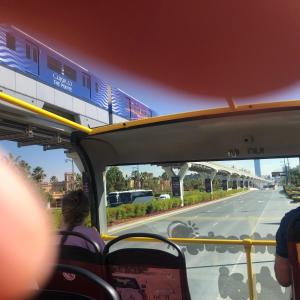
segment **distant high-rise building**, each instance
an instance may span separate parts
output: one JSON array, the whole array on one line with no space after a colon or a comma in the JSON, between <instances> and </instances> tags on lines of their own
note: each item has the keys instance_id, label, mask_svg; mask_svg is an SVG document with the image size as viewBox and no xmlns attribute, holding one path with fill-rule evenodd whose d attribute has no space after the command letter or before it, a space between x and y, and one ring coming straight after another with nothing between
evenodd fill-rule
<instances>
[{"instance_id":1,"label":"distant high-rise building","mask_svg":"<svg viewBox=\"0 0 300 300\"><path fill-rule=\"evenodd\" d=\"M255 159L254 162L255 175L259 177L261 177L261 170L260 161L259 159Z\"/></svg>"}]
</instances>

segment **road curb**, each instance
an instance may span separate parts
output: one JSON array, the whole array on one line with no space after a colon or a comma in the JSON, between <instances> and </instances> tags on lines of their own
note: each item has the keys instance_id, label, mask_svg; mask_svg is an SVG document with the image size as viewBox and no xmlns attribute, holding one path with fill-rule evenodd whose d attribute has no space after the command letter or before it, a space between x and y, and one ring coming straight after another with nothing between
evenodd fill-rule
<instances>
[{"instance_id":1,"label":"road curb","mask_svg":"<svg viewBox=\"0 0 300 300\"><path fill-rule=\"evenodd\" d=\"M135 221L131 221L124 223L120 225L116 225L108 229L108 234L112 234L124 230L136 227L140 225L142 225L146 223L153 222L160 219L187 212L194 209L211 205L217 203L222 202L240 195L242 194L246 194L254 190L247 190L249 191L245 191L216 200L215 201L202 203L186 207L187 208L178 209L174 211L158 214L160 215L146 217L141 220Z\"/></svg>"}]
</instances>

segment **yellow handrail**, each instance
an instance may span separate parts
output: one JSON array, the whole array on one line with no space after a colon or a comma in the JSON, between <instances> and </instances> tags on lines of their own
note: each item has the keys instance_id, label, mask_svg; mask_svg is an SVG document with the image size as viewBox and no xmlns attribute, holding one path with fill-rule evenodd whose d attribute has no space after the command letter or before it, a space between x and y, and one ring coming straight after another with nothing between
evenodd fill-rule
<instances>
[{"instance_id":1,"label":"yellow handrail","mask_svg":"<svg viewBox=\"0 0 300 300\"><path fill-rule=\"evenodd\" d=\"M276 246L276 241L272 240L255 240L247 239L241 240L215 239L193 238L167 238L171 241L181 244L219 244L240 245L248 245L250 240L252 246ZM133 237L135 238L130 238L126 240L131 241L152 242L160 242L159 240L151 239L153 238ZM107 241L115 239L118 236L114 236L103 234L101 236L103 240Z\"/></svg>"},{"instance_id":2,"label":"yellow handrail","mask_svg":"<svg viewBox=\"0 0 300 300\"><path fill-rule=\"evenodd\" d=\"M173 242L181 244L208 244L239 245L243 245L246 253L247 270L248 280L249 300L256 300L256 294L254 288L255 284L253 274L252 261L252 257L251 253L252 249L252 246L276 246L276 241L272 240L254 240L250 239L236 240L212 239L191 238L168 238ZM162 242L162 241L150 238L136 237L132 238L125 239L129 241L142 242ZM112 236L104 234L100 236L106 241L112 240L118 236Z\"/></svg>"},{"instance_id":3,"label":"yellow handrail","mask_svg":"<svg viewBox=\"0 0 300 300\"><path fill-rule=\"evenodd\" d=\"M44 109L38 107L27 102L17 98L9 95L3 92L0 92L0 99L11 104L15 105L43 116L63 124L65 125L84 132L90 134L92 131L92 129L60 116L54 113L48 111Z\"/></svg>"}]
</instances>

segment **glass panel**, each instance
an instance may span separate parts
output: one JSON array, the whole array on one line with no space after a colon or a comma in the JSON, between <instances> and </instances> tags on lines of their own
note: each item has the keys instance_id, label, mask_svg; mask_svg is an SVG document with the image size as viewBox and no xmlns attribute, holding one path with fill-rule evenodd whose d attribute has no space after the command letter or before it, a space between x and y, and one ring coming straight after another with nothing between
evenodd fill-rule
<instances>
[{"instance_id":1,"label":"glass panel","mask_svg":"<svg viewBox=\"0 0 300 300\"><path fill-rule=\"evenodd\" d=\"M37 63L38 61L38 52L36 48L33 48L33 61Z\"/></svg>"},{"instance_id":2,"label":"glass panel","mask_svg":"<svg viewBox=\"0 0 300 300\"><path fill-rule=\"evenodd\" d=\"M10 33L6 33L6 46L10 49L15 51L16 49L16 40L14 36Z\"/></svg>"},{"instance_id":3,"label":"glass panel","mask_svg":"<svg viewBox=\"0 0 300 300\"><path fill-rule=\"evenodd\" d=\"M184 174L185 163L167 163L162 165L116 166L109 168L106 173L107 191L117 193L131 200L141 191L152 190L155 198L145 203L127 202L126 206L121 201L117 207L107 207L107 213L109 230L113 230L113 235L121 235L126 233L137 232L155 233L166 237L183 238L201 238L231 240L242 240L248 238L256 240L275 240L275 236L282 218L288 211L299 207L300 191L300 171L298 158L278 158L272 159L207 162L190 162ZM246 259L243 246L204 244L189 244L180 246L185 254L190 288L192 299L199 299L199 295L204 299L248 299L248 283ZM258 246L253 248L253 269L256 280L255 289L257 293L257 299L289 299L290 291L283 288L277 283L274 273L274 261L275 247L268 246ZM121 222L128 222L129 218L132 223L122 227ZM179 178L177 182L171 179L175 177ZM176 193L177 197L172 195Z\"/></svg>"},{"instance_id":4,"label":"glass panel","mask_svg":"<svg viewBox=\"0 0 300 300\"><path fill-rule=\"evenodd\" d=\"M29 60L31 57L30 45L26 44L26 56Z\"/></svg>"},{"instance_id":5,"label":"glass panel","mask_svg":"<svg viewBox=\"0 0 300 300\"><path fill-rule=\"evenodd\" d=\"M48 68L56 72L57 73L61 74L62 70L62 66L61 62L50 56L47 56L47 64Z\"/></svg>"},{"instance_id":6,"label":"glass panel","mask_svg":"<svg viewBox=\"0 0 300 300\"><path fill-rule=\"evenodd\" d=\"M64 65L64 75L68 77L70 79L74 81L76 81L76 71L67 65Z\"/></svg>"}]
</instances>

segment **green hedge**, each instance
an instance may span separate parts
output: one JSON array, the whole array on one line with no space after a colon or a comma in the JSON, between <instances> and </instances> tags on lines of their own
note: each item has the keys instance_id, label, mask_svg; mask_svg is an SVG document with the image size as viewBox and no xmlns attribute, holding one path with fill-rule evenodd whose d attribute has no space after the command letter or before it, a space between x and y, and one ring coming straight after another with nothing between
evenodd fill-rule
<instances>
[{"instance_id":1,"label":"green hedge","mask_svg":"<svg viewBox=\"0 0 300 300\"><path fill-rule=\"evenodd\" d=\"M137 217L142 217L154 213L162 211L167 211L176 208L180 207L182 201L178 198L170 198L172 199L157 200L153 200L149 202L141 204L129 204L121 205L117 207L107 208L107 220L108 224L126 219L129 219ZM185 192L184 197L184 205L186 206L203 202L222 198L239 192L244 191L241 189L236 190L231 190L227 191L219 190L213 192L213 194L198 191L191 191ZM61 227L61 209L52 209L53 216L55 225L58 229ZM90 226L91 222L90 217L88 217L85 222L85 225Z\"/></svg>"},{"instance_id":2,"label":"green hedge","mask_svg":"<svg viewBox=\"0 0 300 300\"><path fill-rule=\"evenodd\" d=\"M173 208L178 208L181 204L181 200L178 198L173 198L169 199L159 200L155 200L142 204L131 204L121 205L117 207L107 208L107 220L108 224L126 219L137 217L145 216L149 214L158 212L163 211L167 211ZM196 191L191 191L185 192L184 197L184 205L186 206L202 202L207 201L218 199L237 193L243 191L241 188L237 190L231 190L227 191L219 190L216 191L212 194L204 192Z\"/></svg>"},{"instance_id":3,"label":"green hedge","mask_svg":"<svg viewBox=\"0 0 300 300\"><path fill-rule=\"evenodd\" d=\"M286 194L289 198L297 202L299 202L300 200L300 187L297 187L293 185L286 185L283 187Z\"/></svg>"},{"instance_id":4,"label":"green hedge","mask_svg":"<svg viewBox=\"0 0 300 300\"><path fill-rule=\"evenodd\" d=\"M170 198L172 199L157 200L153 200L149 202L141 204L131 204L121 205L117 207L107 208L107 220L108 224L119 220L128 219L136 217L140 217L145 216L149 214L161 211L166 211L175 208L180 207L181 203L181 200L177 198Z\"/></svg>"},{"instance_id":5,"label":"green hedge","mask_svg":"<svg viewBox=\"0 0 300 300\"><path fill-rule=\"evenodd\" d=\"M190 205L199 203L205 201L207 201L219 199L243 191L242 189L233 189L228 191L218 190L214 191L212 194L204 192L197 191L187 192L184 195L184 204L186 205Z\"/></svg>"}]
</instances>

